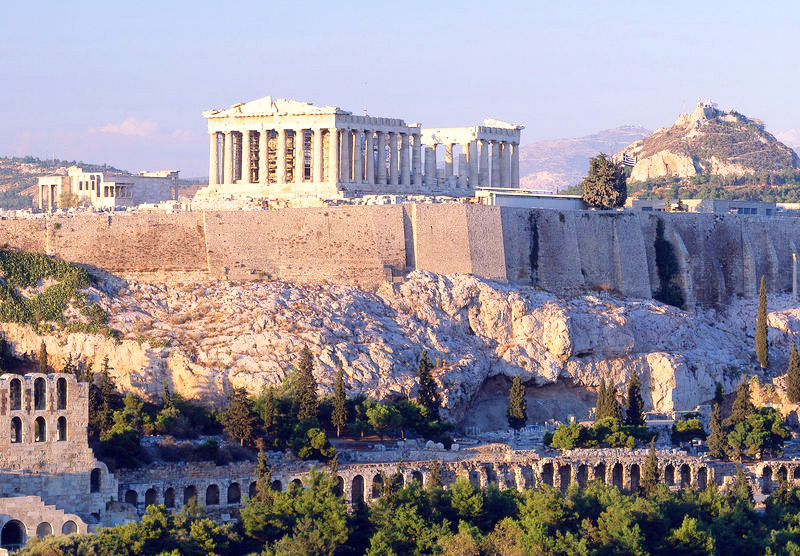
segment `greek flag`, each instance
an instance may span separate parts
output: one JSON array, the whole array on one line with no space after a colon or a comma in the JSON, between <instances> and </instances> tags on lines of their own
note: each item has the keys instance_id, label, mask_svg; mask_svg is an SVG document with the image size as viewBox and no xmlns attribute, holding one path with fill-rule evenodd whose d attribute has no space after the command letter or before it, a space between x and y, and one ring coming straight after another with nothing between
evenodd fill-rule
<instances>
[{"instance_id":1,"label":"greek flag","mask_svg":"<svg viewBox=\"0 0 800 556\"><path fill-rule=\"evenodd\" d=\"M623 165L628 166L635 166L635 161L633 157L632 157L627 154L623 154Z\"/></svg>"}]
</instances>

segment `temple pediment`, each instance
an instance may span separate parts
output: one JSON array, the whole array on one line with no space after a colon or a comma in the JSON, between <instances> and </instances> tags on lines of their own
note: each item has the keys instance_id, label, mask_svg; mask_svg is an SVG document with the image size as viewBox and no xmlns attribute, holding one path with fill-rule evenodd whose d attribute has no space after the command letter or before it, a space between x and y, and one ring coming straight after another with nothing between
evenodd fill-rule
<instances>
[{"instance_id":1,"label":"temple pediment","mask_svg":"<svg viewBox=\"0 0 800 556\"><path fill-rule=\"evenodd\" d=\"M350 115L350 112L331 106L316 106L309 103L285 99L273 99L270 95L250 102L233 104L229 109L203 111L203 116L207 118L218 118L244 116L288 116L311 115L328 115L335 114Z\"/></svg>"}]
</instances>

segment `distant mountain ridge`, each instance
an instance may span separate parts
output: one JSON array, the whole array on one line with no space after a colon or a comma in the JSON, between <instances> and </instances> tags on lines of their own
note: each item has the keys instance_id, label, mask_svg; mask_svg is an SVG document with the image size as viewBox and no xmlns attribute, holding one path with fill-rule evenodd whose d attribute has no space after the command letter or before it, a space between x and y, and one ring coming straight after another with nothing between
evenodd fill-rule
<instances>
[{"instance_id":1,"label":"distant mountain ridge","mask_svg":"<svg viewBox=\"0 0 800 556\"><path fill-rule=\"evenodd\" d=\"M624 155L636 160L628 182L643 182L660 178L691 178L696 175L707 176L744 176L750 174L792 172L800 168L800 159L795 151L779 141L765 129L763 122L743 115L733 110L721 111L715 103L698 101L696 109L690 114L681 114L671 127L658 129L650 135L634 142L615 154L614 161L621 162Z\"/></svg>"},{"instance_id":2,"label":"distant mountain ridge","mask_svg":"<svg viewBox=\"0 0 800 556\"><path fill-rule=\"evenodd\" d=\"M589 159L601 152L611 155L633 142L651 134L651 131L643 127L631 125L627 125L601 131L594 134L581 137L546 140L520 146L520 186L524 188L554 192L579 183L588 171Z\"/></svg>"}]
</instances>

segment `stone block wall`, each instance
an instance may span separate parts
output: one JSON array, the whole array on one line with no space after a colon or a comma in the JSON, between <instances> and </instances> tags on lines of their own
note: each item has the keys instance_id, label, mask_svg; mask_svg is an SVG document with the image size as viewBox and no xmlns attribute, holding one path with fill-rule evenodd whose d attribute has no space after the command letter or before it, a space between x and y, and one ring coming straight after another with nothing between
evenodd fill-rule
<instances>
[{"instance_id":1,"label":"stone block wall","mask_svg":"<svg viewBox=\"0 0 800 556\"><path fill-rule=\"evenodd\" d=\"M80 516L68 513L46 504L37 496L18 496L6 498L0 498L0 531L10 523L10 527L19 527L23 544L30 538L41 536L88 532L88 526Z\"/></svg>"}]
</instances>

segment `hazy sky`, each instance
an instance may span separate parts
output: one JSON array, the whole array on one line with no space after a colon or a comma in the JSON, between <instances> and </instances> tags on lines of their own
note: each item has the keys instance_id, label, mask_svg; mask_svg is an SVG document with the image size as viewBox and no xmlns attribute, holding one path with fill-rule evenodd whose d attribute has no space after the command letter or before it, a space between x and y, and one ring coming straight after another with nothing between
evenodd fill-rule
<instances>
[{"instance_id":1,"label":"hazy sky","mask_svg":"<svg viewBox=\"0 0 800 556\"><path fill-rule=\"evenodd\" d=\"M653 128L669 125L701 96L765 121L769 130L792 145L800 144L798 45L800 6L799 2L561 1L358 2L178 1L95 2L91 1L4 2L0 19L0 155L31 155L109 163L127 169L180 169L184 177L207 176L208 142L202 111L270 95L326 105L433 126L473 125L488 117L524 124L522 144L544 139L585 135L627 123Z\"/></svg>"}]
</instances>

